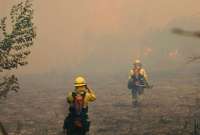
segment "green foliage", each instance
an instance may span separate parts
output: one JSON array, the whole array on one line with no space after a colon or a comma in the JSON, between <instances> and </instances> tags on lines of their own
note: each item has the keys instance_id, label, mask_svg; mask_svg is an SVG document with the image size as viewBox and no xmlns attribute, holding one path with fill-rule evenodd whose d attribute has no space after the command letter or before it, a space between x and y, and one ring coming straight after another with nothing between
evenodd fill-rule
<instances>
[{"instance_id":1,"label":"green foliage","mask_svg":"<svg viewBox=\"0 0 200 135\"><path fill-rule=\"evenodd\" d=\"M33 22L33 12L32 5L31 1L27 0L25 1L13 6L10 13L11 25L12 26L7 26L7 17L3 17L0 22L0 35L2 35L2 39L0 39L0 72L3 72L7 70L17 69L18 67L26 65L28 63L26 59L27 57L30 53L30 48L33 44L33 40L35 39L36 35L35 28ZM12 90L17 91L18 87L19 88L18 84L17 79L14 75L9 76L11 77L2 77L4 78L0 80L0 97L2 96L6 96L7 93ZM9 33L8 29L12 29Z\"/></svg>"},{"instance_id":2,"label":"green foliage","mask_svg":"<svg viewBox=\"0 0 200 135\"><path fill-rule=\"evenodd\" d=\"M2 97L6 97L8 92L10 91L14 91L17 92L19 88L19 85L17 77L16 77L13 75L9 76L11 77L3 77L3 79L0 84L0 99Z\"/></svg>"}]
</instances>

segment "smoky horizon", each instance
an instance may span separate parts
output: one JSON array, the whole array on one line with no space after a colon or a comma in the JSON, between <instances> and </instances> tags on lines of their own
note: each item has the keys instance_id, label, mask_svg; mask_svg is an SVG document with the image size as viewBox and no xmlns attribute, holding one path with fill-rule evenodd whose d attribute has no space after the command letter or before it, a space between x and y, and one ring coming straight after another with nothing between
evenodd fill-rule
<instances>
[{"instance_id":1,"label":"smoky horizon","mask_svg":"<svg viewBox=\"0 0 200 135\"><path fill-rule=\"evenodd\" d=\"M17 71L19 75L50 73L70 73L79 72L76 74L88 74L93 73L97 74L108 73L126 73L132 66L134 59L141 59L144 66L150 72L174 72L178 71L183 72L194 70L199 67L199 63L189 65L185 63L189 57L200 53L199 45L200 40L192 37L182 37L171 32L171 29L178 27L188 30L196 30L200 29L199 21L200 15L200 10L198 7L200 1L196 0L161 1L159 0L148 1L142 0L108 0L95 1L91 0L79 1L59 0L61 1L33 0L34 10L34 21L37 28L37 37L33 47L31 49L31 54L28 59L29 63L27 66L21 68ZM20 2L20 0L0 0L1 17L9 15L9 12L13 4Z\"/></svg>"}]
</instances>

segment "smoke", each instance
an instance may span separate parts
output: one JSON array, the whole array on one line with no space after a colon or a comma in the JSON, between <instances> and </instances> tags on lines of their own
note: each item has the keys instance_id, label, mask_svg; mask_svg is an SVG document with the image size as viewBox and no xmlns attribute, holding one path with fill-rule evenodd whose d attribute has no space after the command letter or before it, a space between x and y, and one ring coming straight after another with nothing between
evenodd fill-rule
<instances>
[{"instance_id":1,"label":"smoke","mask_svg":"<svg viewBox=\"0 0 200 135\"><path fill-rule=\"evenodd\" d=\"M183 26L184 23L187 27L193 26L193 20L197 22L198 18L198 14L200 11L199 7L200 1L194 0L163 1L157 0L148 1L144 0L103 0L99 1L89 0L79 1L61 0L57 1L51 0L33 0L35 12L35 24L37 27L37 39L32 49L32 53L29 59L29 65L19 70L19 74L31 74L51 72L52 73L57 72L62 73L66 72L89 73L95 73L97 74L115 72L127 72L132 66L133 60L140 58L146 67L151 71L172 70L177 70L184 61L185 57L189 56L188 48L195 52L197 54L199 49L191 49L199 43L199 41L194 39L185 39L173 34L169 32L172 27ZM5 8L0 8L5 12L1 12L2 16L9 14L9 10L13 4L19 2L19 0L7 0L6 2L1 0ZM172 55L177 57L175 59L171 59L168 55ZM197 29L200 27L196 25L193 27ZM185 45L187 44L194 44L191 46Z\"/></svg>"}]
</instances>

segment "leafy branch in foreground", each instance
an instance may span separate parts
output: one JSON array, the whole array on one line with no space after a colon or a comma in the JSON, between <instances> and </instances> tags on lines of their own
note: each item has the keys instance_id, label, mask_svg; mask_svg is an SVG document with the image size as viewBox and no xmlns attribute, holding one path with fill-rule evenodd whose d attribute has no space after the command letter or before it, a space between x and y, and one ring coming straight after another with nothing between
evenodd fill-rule
<instances>
[{"instance_id":1,"label":"leafy branch in foreground","mask_svg":"<svg viewBox=\"0 0 200 135\"><path fill-rule=\"evenodd\" d=\"M33 42L36 36L35 27L34 28L33 17L33 11L32 4L30 0L26 0L26 1L13 6L10 13L11 25L12 26L8 26L7 19L7 17L3 17L0 21L0 38L0 50L0 73L11 70L16 69L21 66L26 66L24 65L28 64L27 57L31 52L30 51L30 46L32 46L34 42ZM12 75L8 77L3 77L3 75L1 75L0 84L0 99L3 95L5 98L9 91L17 91L19 88L18 79L13 75ZM11 31L7 30L11 28Z\"/></svg>"},{"instance_id":2,"label":"leafy branch in foreground","mask_svg":"<svg viewBox=\"0 0 200 135\"><path fill-rule=\"evenodd\" d=\"M19 85L17 77L16 77L13 75L12 75L8 77L3 77L3 81L1 81L0 86L0 99L2 97L6 97L8 92L10 91L14 91L17 92L19 88Z\"/></svg>"}]
</instances>

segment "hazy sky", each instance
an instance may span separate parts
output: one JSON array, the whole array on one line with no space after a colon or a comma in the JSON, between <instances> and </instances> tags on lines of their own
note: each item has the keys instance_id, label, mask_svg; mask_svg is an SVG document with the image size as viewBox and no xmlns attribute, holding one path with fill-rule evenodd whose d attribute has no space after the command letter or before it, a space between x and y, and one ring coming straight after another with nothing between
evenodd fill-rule
<instances>
[{"instance_id":1,"label":"hazy sky","mask_svg":"<svg viewBox=\"0 0 200 135\"><path fill-rule=\"evenodd\" d=\"M107 71L116 71L127 70L134 59L139 58L143 60L146 66L153 70L157 70L158 68L167 69L174 69L178 68L183 59L189 55L199 53L200 51L198 44L200 44L200 40L193 38L184 38L170 33L170 29L174 27L180 27L188 29L200 29L200 0L56 0L33 0L34 8L35 9L34 20L37 27L37 38L35 44L32 49L32 53L29 57L29 65L20 70L21 73L39 73L55 71L58 72L69 72L73 70L80 72L85 72L92 71L96 72ZM3 16L8 15L11 7L14 3L19 2L19 0L0 0L0 15ZM189 48L191 52L187 52Z\"/></svg>"}]
</instances>

